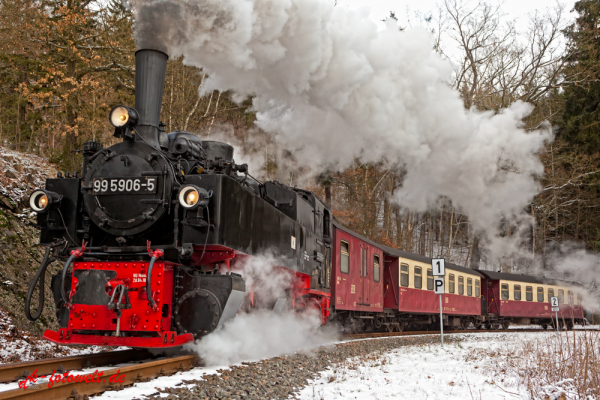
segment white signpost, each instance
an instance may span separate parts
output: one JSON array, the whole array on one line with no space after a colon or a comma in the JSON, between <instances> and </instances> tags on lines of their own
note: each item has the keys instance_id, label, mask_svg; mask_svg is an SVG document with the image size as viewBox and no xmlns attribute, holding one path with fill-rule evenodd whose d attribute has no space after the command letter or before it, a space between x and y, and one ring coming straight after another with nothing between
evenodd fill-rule
<instances>
[{"instance_id":1,"label":"white signpost","mask_svg":"<svg viewBox=\"0 0 600 400\"><path fill-rule=\"evenodd\" d=\"M434 292L439 295L440 313L440 322L441 342L442 347L443 345L443 315L442 296L445 292L444 282L445 270L445 259L432 259L432 270L434 278Z\"/></svg>"},{"instance_id":2,"label":"white signpost","mask_svg":"<svg viewBox=\"0 0 600 400\"><path fill-rule=\"evenodd\" d=\"M550 298L551 307L553 312L555 312L556 320L556 326L557 334L559 331L559 325L558 314L557 314L559 310L559 301L558 297L554 297L554 296Z\"/></svg>"}]
</instances>

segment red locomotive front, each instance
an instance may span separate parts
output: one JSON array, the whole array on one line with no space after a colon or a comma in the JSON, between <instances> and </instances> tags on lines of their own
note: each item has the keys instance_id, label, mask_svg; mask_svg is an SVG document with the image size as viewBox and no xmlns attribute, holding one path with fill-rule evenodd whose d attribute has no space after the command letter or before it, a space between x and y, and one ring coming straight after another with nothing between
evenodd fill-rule
<instances>
[{"instance_id":1,"label":"red locomotive front","mask_svg":"<svg viewBox=\"0 0 600 400\"><path fill-rule=\"evenodd\" d=\"M141 261L129 262L73 262L73 271L70 285L68 311L66 328L61 328L58 332L46 331L44 337L52 341L63 344L67 343L153 347L177 346L193 340L193 335L189 333L178 335L172 328L174 264L167 262L156 262L153 267L151 285L151 290L154 306L148 300L146 287L149 262Z\"/></svg>"}]
</instances>

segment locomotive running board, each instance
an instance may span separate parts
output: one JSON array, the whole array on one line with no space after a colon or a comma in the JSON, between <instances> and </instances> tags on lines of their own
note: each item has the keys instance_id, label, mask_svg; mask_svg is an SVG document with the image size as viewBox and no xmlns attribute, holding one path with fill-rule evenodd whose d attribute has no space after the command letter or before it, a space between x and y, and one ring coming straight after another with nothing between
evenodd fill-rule
<instances>
[{"instance_id":1,"label":"locomotive running board","mask_svg":"<svg viewBox=\"0 0 600 400\"><path fill-rule=\"evenodd\" d=\"M82 334L75 334L69 329L61 329L57 332L46 330L43 335L43 338L55 343L63 345L72 345L77 344L88 345L111 346L121 346L151 348L175 347L194 341L193 334L188 333L178 336L176 332L163 332L162 336L158 337L122 337Z\"/></svg>"}]
</instances>

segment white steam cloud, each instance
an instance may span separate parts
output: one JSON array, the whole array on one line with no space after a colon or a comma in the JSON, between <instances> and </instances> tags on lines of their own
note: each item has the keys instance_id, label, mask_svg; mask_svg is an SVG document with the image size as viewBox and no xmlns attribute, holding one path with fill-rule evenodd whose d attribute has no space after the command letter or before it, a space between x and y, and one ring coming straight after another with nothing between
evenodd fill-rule
<instances>
[{"instance_id":1,"label":"white steam cloud","mask_svg":"<svg viewBox=\"0 0 600 400\"><path fill-rule=\"evenodd\" d=\"M286 288L291 287L292 277L289 271L276 267L282 264L271 254L240 259L236 258L232 269L244 276L247 292L253 291L255 304L249 313L240 313L222 327L188 347L199 354L207 366L215 366L228 365L243 361L254 361L313 348L337 340L338 333L334 325L321 326L320 313L314 309L299 314L293 311L289 304L279 313L274 312L273 308L277 299L287 299Z\"/></svg>"},{"instance_id":2,"label":"white steam cloud","mask_svg":"<svg viewBox=\"0 0 600 400\"><path fill-rule=\"evenodd\" d=\"M300 165L311 167L313 173L349 167L356 157L365 162L402 162L407 170L403 186L395 195L397 202L415 211L424 211L441 196L446 196L467 215L476 230L484 232L490 249L498 256L516 252L519 238L501 239L500 223L518 223L527 219L524 209L539 189L535 178L544 172L537 154L551 137L549 129L526 132L521 121L531 112L531 105L519 102L497 114L465 109L458 93L447 85L452 73L451 65L431 50L431 37L424 29L412 28L400 31L394 20L388 20L386 29L379 30L365 10L356 11L338 7L326 0L147 0L132 3L135 15L135 35L138 47L160 49L175 57L184 55L184 63L202 68L210 76L201 90L231 90L241 99L252 95L259 126L273 135L278 145L292 153Z\"/></svg>"},{"instance_id":3,"label":"white steam cloud","mask_svg":"<svg viewBox=\"0 0 600 400\"><path fill-rule=\"evenodd\" d=\"M292 312L277 314L269 310L260 310L247 314L240 314L232 320L225 324L223 328L206 336L196 343L187 347L199 353L206 366L216 366L229 365L243 361L255 361L263 359L310 349L336 340L336 334L331 326L321 327L320 316L312 313L304 314L296 314Z\"/></svg>"},{"instance_id":4,"label":"white steam cloud","mask_svg":"<svg viewBox=\"0 0 600 400\"><path fill-rule=\"evenodd\" d=\"M572 242L564 242L554 248L547 249L549 253L547 270L539 270L537 273L543 274L549 270L550 278L564 279L564 280L575 283L574 291L582 295L584 308L598 310L600 307L600 301L598 297L598 291L600 284L600 256L596 253L589 252L579 244Z\"/></svg>"}]
</instances>

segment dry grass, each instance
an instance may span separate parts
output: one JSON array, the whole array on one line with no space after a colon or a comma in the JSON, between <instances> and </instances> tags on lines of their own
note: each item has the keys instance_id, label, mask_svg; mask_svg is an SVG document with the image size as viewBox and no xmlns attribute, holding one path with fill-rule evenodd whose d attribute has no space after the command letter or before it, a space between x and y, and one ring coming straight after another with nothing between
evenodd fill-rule
<instances>
[{"instance_id":1,"label":"dry grass","mask_svg":"<svg viewBox=\"0 0 600 400\"><path fill-rule=\"evenodd\" d=\"M593 400L600 399L600 333L596 331L571 331L558 334L545 336L543 340L524 341L514 347L493 351L474 350L466 359L476 359L487 358L484 369L492 379L490 383L500 386L504 383L526 387L532 399L555 400L575 399L580 400Z\"/></svg>"}]
</instances>

